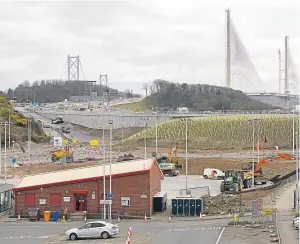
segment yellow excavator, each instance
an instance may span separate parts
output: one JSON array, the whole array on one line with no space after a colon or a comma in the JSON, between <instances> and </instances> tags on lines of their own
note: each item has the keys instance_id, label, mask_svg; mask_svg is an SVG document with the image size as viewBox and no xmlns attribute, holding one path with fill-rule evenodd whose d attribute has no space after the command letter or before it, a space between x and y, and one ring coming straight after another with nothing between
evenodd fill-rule
<instances>
[{"instance_id":1,"label":"yellow excavator","mask_svg":"<svg viewBox=\"0 0 300 244\"><path fill-rule=\"evenodd\" d=\"M164 175L166 174L170 176L176 176L179 174L179 170L182 170L182 166L178 161L178 151L177 146L178 145L174 144L173 148L169 151L168 156L162 156L156 159L158 163L160 168Z\"/></svg>"},{"instance_id":2,"label":"yellow excavator","mask_svg":"<svg viewBox=\"0 0 300 244\"><path fill-rule=\"evenodd\" d=\"M72 163L74 162L74 158L72 149L68 146L66 146L62 149L59 149L51 151L51 158L52 162L56 162L60 160L61 160L64 156L66 160L64 161L67 163Z\"/></svg>"}]
</instances>

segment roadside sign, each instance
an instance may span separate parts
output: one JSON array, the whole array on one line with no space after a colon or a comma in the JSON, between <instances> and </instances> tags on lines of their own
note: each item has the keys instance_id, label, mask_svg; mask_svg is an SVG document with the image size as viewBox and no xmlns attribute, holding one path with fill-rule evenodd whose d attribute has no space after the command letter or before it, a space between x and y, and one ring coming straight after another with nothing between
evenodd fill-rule
<instances>
[{"instance_id":1,"label":"roadside sign","mask_svg":"<svg viewBox=\"0 0 300 244\"><path fill-rule=\"evenodd\" d=\"M98 146L99 145L99 141L97 140L90 140L90 146Z\"/></svg>"},{"instance_id":2,"label":"roadside sign","mask_svg":"<svg viewBox=\"0 0 300 244\"><path fill-rule=\"evenodd\" d=\"M110 204L111 205L112 204L112 200L100 200L100 204Z\"/></svg>"},{"instance_id":3,"label":"roadside sign","mask_svg":"<svg viewBox=\"0 0 300 244\"><path fill-rule=\"evenodd\" d=\"M112 193L108 193L108 199L112 200L113 198L113 194Z\"/></svg>"},{"instance_id":4,"label":"roadside sign","mask_svg":"<svg viewBox=\"0 0 300 244\"><path fill-rule=\"evenodd\" d=\"M72 138L72 143L75 144L77 143L77 139L76 138Z\"/></svg>"},{"instance_id":5,"label":"roadside sign","mask_svg":"<svg viewBox=\"0 0 300 244\"><path fill-rule=\"evenodd\" d=\"M68 145L72 145L72 141L70 139L68 142Z\"/></svg>"},{"instance_id":6,"label":"roadside sign","mask_svg":"<svg viewBox=\"0 0 300 244\"><path fill-rule=\"evenodd\" d=\"M65 144L63 145L67 145L69 142L69 140L68 139L64 139L63 143Z\"/></svg>"},{"instance_id":7,"label":"roadside sign","mask_svg":"<svg viewBox=\"0 0 300 244\"><path fill-rule=\"evenodd\" d=\"M266 215L272 215L273 213L273 207L271 206L263 206L263 213Z\"/></svg>"},{"instance_id":8,"label":"roadside sign","mask_svg":"<svg viewBox=\"0 0 300 244\"><path fill-rule=\"evenodd\" d=\"M16 158L12 158L12 163L15 164L16 162Z\"/></svg>"},{"instance_id":9,"label":"roadside sign","mask_svg":"<svg viewBox=\"0 0 300 244\"><path fill-rule=\"evenodd\" d=\"M54 136L53 141L54 146L62 146L63 144L63 142L62 137L55 137Z\"/></svg>"}]
</instances>

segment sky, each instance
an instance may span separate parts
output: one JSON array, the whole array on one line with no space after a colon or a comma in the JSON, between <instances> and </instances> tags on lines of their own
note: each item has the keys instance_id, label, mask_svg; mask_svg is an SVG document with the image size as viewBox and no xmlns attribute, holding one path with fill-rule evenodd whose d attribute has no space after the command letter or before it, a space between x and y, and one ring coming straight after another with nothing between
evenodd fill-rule
<instances>
[{"instance_id":1,"label":"sky","mask_svg":"<svg viewBox=\"0 0 300 244\"><path fill-rule=\"evenodd\" d=\"M149 1L142 0L130 1L54 1L49 2L33 1L0 1L0 90L14 88L24 80L59 79L67 79L67 56L79 55L84 75L79 78L99 81L99 74L107 74L109 85L120 90L127 89L142 93L142 85L157 78L176 82L197 83L225 86L225 8L230 7L232 20L243 44L261 80L257 85L252 85L249 91L279 92L278 49L284 50L284 36L290 36L289 44L296 67L300 66L300 32L299 23L300 9L297 0L253 0L233 1L221 0L199 1L188 0L182 1L155 0ZM241 80L233 78L232 88L243 89Z\"/></svg>"}]
</instances>

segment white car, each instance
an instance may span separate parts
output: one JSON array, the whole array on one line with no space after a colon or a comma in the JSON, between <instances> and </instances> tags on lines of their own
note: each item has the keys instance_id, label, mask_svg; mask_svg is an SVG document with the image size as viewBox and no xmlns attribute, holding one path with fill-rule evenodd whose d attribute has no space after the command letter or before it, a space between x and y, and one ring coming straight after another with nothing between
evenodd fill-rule
<instances>
[{"instance_id":1,"label":"white car","mask_svg":"<svg viewBox=\"0 0 300 244\"><path fill-rule=\"evenodd\" d=\"M108 222L102 221L92 221L94 222L89 222L78 228L74 228L69 230L65 232L66 237L70 240L74 240L88 238L99 238L106 239L116 235L119 234L119 228L118 226Z\"/></svg>"},{"instance_id":2,"label":"white car","mask_svg":"<svg viewBox=\"0 0 300 244\"><path fill-rule=\"evenodd\" d=\"M299 229L299 225L300 217L298 217L294 219L293 222L293 227L296 227L294 228Z\"/></svg>"}]
</instances>

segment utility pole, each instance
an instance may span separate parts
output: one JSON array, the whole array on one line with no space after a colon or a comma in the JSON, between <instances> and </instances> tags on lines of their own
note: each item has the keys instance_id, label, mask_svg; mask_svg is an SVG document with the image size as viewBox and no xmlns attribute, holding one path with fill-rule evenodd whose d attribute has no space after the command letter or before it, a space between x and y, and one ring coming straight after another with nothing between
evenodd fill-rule
<instances>
[{"instance_id":1,"label":"utility pole","mask_svg":"<svg viewBox=\"0 0 300 244\"><path fill-rule=\"evenodd\" d=\"M10 150L11 140L11 121L10 110L9 112L9 119L8 124L9 122L8 127L8 143L9 145L8 146Z\"/></svg>"},{"instance_id":2,"label":"utility pole","mask_svg":"<svg viewBox=\"0 0 300 244\"><path fill-rule=\"evenodd\" d=\"M155 145L156 151L155 151L157 156L158 152L158 116L157 107L156 109L156 120L155 135Z\"/></svg>"},{"instance_id":3,"label":"utility pole","mask_svg":"<svg viewBox=\"0 0 300 244\"><path fill-rule=\"evenodd\" d=\"M103 132L102 136L103 144L102 143L103 149L103 157L104 163L103 184L103 200L106 200L106 151L105 146L106 148L105 141L105 131L103 127L102 133ZM106 204L104 204L103 207L103 216L104 214L103 218L105 221L106 217Z\"/></svg>"},{"instance_id":4,"label":"utility pole","mask_svg":"<svg viewBox=\"0 0 300 244\"><path fill-rule=\"evenodd\" d=\"M186 122L185 126L186 124L185 137L186 141L185 142L186 150L185 155L186 153L185 157L186 173L186 195L188 195L188 191L187 193L188 189L188 120L186 117L185 121Z\"/></svg>"},{"instance_id":5,"label":"utility pole","mask_svg":"<svg viewBox=\"0 0 300 244\"><path fill-rule=\"evenodd\" d=\"M4 138L5 142L4 145L5 143L4 154L4 167L5 181L5 185L7 182L7 129L6 131L7 122L5 122L4 125Z\"/></svg>"},{"instance_id":6,"label":"utility pole","mask_svg":"<svg viewBox=\"0 0 300 244\"><path fill-rule=\"evenodd\" d=\"M3 173L2 157L2 123L0 123L0 160L1 174Z\"/></svg>"},{"instance_id":7,"label":"utility pole","mask_svg":"<svg viewBox=\"0 0 300 244\"><path fill-rule=\"evenodd\" d=\"M111 172L112 168L112 132L113 120L109 120L110 130L110 158L109 162L110 168L109 166L110 172L110 176L109 180L110 184L110 196L112 196L112 170ZM109 220L110 222L112 218L111 214L112 210L112 204L110 204L109 207Z\"/></svg>"},{"instance_id":8,"label":"utility pole","mask_svg":"<svg viewBox=\"0 0 300 244\"><path fill-rule=\"evenodd\" d=\"M230 31L231 33L230 26L230 10L229 8L225 10L226 14L226 51L225 58L226 76L226 87L230 88L231 86L231 55L230 38Z\"/></svg>"},{"instance_id":9,"label":"utility pole","mask_svg":"<svg viewBox=\"0 0 300 244\"><path fill-rule=\"evenodd\" d=\"M32 118L28 117L28 148L29 160L31 160L31 119Z\"/></svg>"}]
</instances>

